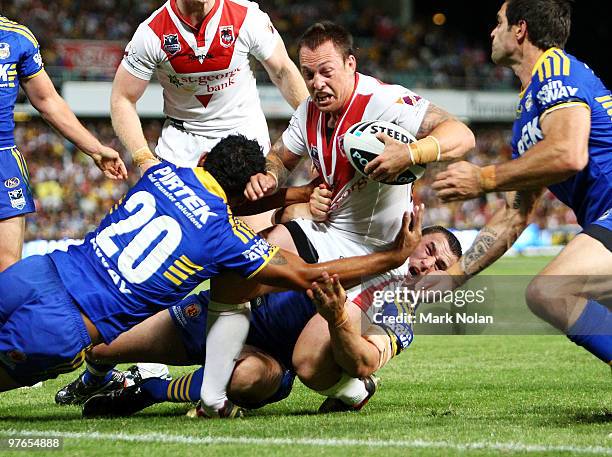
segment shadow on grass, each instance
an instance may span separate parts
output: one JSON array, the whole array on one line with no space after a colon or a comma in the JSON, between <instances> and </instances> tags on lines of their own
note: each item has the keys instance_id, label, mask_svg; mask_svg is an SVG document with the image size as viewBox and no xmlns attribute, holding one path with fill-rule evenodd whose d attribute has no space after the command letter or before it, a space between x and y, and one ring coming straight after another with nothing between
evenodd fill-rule
<instances>
[{"instance_id":1,"label":"shadow on grass","mask_svg":"<svg viewBox=\"0 0 612 457\"><path fill-rule=\"evenodd\" d=\"M598 424L612 424L612 410L606 408L599 410L589 410L585 409L577 412L576 409L567 409L558 414L553 418L547 418L546 423L561 426Z\"/></svg>"}]
</instances>

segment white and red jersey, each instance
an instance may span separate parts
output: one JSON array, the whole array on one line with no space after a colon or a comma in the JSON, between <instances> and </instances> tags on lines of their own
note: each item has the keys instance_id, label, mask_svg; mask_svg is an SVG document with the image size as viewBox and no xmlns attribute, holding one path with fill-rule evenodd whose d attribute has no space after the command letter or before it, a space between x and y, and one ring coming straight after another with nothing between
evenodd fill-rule
<instances>
[{"instance_id":1,"label":"white and red jersey","mask_svg":"<svg viewBox=\"0 0 612 457\"><path fill-rule=\"evenodd\" d=\"M381 184L360 175L348 162L341 144L342 138L349 127L362 120L385 120L403 127L416 136L430 103L402 86L385 84L372 77L357 73L354 91L330 137L326 134L328 115L319 111L310 97L298 107L282 137L284 145L292 152L301 156L310 156L317 170L333 191L332 206L326 224L331 231L339 231L344 238L374 246L384 246L393 240L401 225L402 213L412 210L411 185L398 186Z\"/></svg>"},{"instance_id":2,"label":"white and red jersey","mask_svg":"<svg viewBox=\"0 0 612 457\"><path fill-rule=\"evenodd\" d=\"M148 81L155 72L163 90L165 116L181 121L186 132L211 138L224 138L228 131L240 131L243 126L266 126L257 91L255 79L249 65L249 54L263 62L271 56L280 38L267 15L261 11L256 3L245 0L216 0L214 7L205 19L199 30L190 25L181 15L175 0L169 0L139 26L127 48L121 65L133 75Z\"/></svg>"}]
</instances>

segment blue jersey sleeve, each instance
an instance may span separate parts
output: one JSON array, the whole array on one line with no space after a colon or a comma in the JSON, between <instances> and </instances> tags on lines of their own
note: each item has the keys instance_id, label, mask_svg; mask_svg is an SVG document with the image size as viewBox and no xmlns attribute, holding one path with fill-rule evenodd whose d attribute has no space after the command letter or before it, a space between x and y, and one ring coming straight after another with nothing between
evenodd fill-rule
<instances>
[{"instance_id":1,"label":"blue jersey sleeve","mask_svg":"<svg viewBox=\"0 0 612 457\"><path fill-rule=\"evenodd\" d=\"M533 102L540 117L559 108L583 105L590 107L590 102L593 98L592 89L588 76L593 72L581 62L566 54L561 49L553 48L545 52L535 67L531 84L531 91L534 96Z\"/></svg>"},{"instance_id":2,"label":"blue jersey sleeve","mask_svg":"<svg viewBox=\"0 0 612 457\"><path fill-rule=\"evenodd\" d=\"M29 78L33 77L43 69L43 63L38 42L34 36L26 26L20 26L22 29L20 35L24 37L22 47L20 58L17 68L18 74L20 79Z\"/></svg>"},{"instance_id":3,"label":"blue jersey sleeve","mask_svg":"<svg viewBox=\"0 0 612 457\"><path fill-rule=\"evenodd\" d=\"M242 276L248 278L252 277L267 265L267 264L278 251L278 247L270 245L267 241L255 234L249 226L239 219L237 219L230 215L227 223L221 232L218 241L216 261L219 269L230 269L235 271Z\"/></svg>"}]
</instances>

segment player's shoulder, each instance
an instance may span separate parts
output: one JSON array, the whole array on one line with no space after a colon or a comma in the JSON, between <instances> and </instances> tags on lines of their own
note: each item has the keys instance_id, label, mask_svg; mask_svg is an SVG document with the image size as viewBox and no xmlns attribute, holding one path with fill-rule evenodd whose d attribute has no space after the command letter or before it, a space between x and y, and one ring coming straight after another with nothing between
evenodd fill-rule
<instances>
[{"instance_id":1,"label":"player's shoulder","mask_svg":"<svg viewBox=\"0 0 612 457\"><path fill-rule=\"evenodd\" d=\"M15 21L13 21L4 16L0 16L0 32L3 32L3 34L11 36L12 38L21 43L33 45L35 47L39 47L39 44L35 36L28 27Z\"/></svg>"},{"instance_id":2,"label":"player's shoulder","mask_svg":"<svg viewBox=\"0 0 612 457\"><path fill-rule=\"evenodd\" d=\"M579 82L586 82L591 78L595 78L593 71L583 62L572 55L559 48L554 47L545 51L538 59L532 71L532 84L536 86L540 86L545 84L552 79L561 80L568 80Z\"/></svg>"},{"instance_id":3,"label":"player's shoulder","mask_svg":"<svg viewBox=\"0 0 612 457\"><path fill-rule=\"evenodd\" d=\"M406 105L416 105L423 98L403 86L396 84L389 84L368 75L358 74L359 78L357 90L359 94L365 95L370 97L368 104L368 110L384 112L395 104Z\"/></svg>"}]
</instances>

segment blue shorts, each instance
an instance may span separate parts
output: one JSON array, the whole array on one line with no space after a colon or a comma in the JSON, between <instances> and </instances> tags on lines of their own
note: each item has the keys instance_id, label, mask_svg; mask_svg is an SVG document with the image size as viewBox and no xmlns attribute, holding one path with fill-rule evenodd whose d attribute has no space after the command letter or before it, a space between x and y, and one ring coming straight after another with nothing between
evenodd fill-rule
<instances>
[{"instance_id":1,"label":"blue shorts","mask_svg":"<svg viewBox=\"0 0 612 457\"><path fill-rule=\"evenodd\" d=\"M25 161L23 157L16 147L0 149L0 220L35 212L35 207L29 183L29 173Z\"/></svg>"},{"instance_id":2,"label":"blue shorts","mask_svg":"<svg viewBox=\"0 0 612 457\"><path fill-rule=\"evenodd\" d=\"M612 208L610 208L597 220L585 228L582 233L586 234L599 241L610 251L612 252Z\"/></svg>"},{"instance_id":3,"label":"blue shorts","mask_svg":"<svg viewBox=\"0 0 612 457\"><path fill-rule=\"evenodd\" d=\"M246 344L260 349L277 360L282 366L284 373L279 389L272 397L261 403L243 406L253 409L271 403L279 401L287 397L291 391L295 374L292 365L292 354L298 338L306 324L316 314L316 308L304 293L289 291L262 296L251 302L251 322ZM170 315L181 332L181 337L190 361L195 364L202 364L205 358L207 305L209 301L209 291L185 298L180 304L169 308Z\"/></svg>"},{"instance_id":4,"label":"blue shorts","mask_svg":"<svg viewBox=\"0 0 612 457\"><path fill-rule=\"evenodd\" d=\"M69 295L59 277L54 265L48 256L31 256L15 264L0 274L0 364L14 381L22 385L30 385L43 380L57 377L59 374L72 371L83 363L85 351L90 347L91 341L77 305Z\"/></svg>"}]
</instances>

